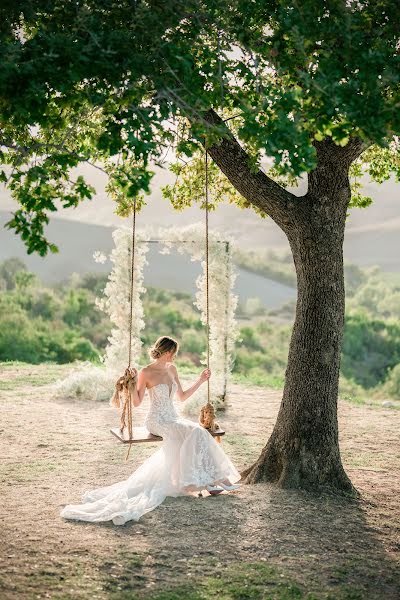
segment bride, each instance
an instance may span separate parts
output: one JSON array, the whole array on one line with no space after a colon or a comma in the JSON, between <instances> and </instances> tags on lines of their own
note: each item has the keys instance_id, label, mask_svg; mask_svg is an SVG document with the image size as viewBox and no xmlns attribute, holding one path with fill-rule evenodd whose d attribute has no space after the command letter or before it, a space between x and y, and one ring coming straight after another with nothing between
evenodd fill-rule
<instances>
[{"instance_id":1,"label":"bride","mask_svg":"<svg viewBox=\"0 0 400 600\"><path fill-rule=\"evenodd\" d=\"M138 521L141 516L162 503L167 496L180 496L191 495L205 489L211 494L238 489L241 485L236 483L240 478L239 472L211 434L198 423L182 417L178 414L173 403L173 397L175 392L179 401L185 401L212 375L209 369L204 369L198 380L186 390L182 388L176 367L173 363L179 348L178 342L169 336L161 336L148 351L154 361L139 371L134 406L140 406L147 388L150 399L150 407L145 420L145 425L151 433L162 436L163 440L161 447L131 474L129 478L105 487L94 489L83 493L83 504L68 505L63 508L60 514L63 518L95 522L112 520L115 525L121 525L130 520Z\"/></svg>"}]
</instances>

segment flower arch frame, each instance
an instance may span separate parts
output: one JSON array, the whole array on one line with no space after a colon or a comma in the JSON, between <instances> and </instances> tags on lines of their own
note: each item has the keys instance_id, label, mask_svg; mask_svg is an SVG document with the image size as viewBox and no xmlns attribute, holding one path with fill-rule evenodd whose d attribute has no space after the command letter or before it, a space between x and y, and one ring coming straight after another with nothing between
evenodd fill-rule
<instances>
[{"instance_id":1,"label":"flower arch frame","mask_svg":"<svg viewBox=\"0 0 400 600\"><path fill-rule=\"evenodd\" d=\"M223 408L226 402L228 381L233 366L235 341L239 335L235 315L238 298L232 289L237 275L232 264L231 253L233 240L213 229L209 234L209 321L210 367L212 374L210 381L211 398L216 408ZM206 327L206 288L204 226L201 222L174 229L161 227L156 230L150 228L139 230L136 235L133 298L132 363L138 365L142 344L139 333L145 328L142 300L142 296L146 290L143 284L145 265L149 263L146 258L150 242L159 242L161 254L168 254L173 247L181 254L189 255L192 261L201 261L202 272L196 279L197 290L194 303L200 312L202 322ZM114 265L104 291L104 297L97 300L98 307L108 313L113 326L104 358L106 369L115 376L119 375L128 355L129 334L131 233L128 227L120 227L113 232L115 246L109 258ZM198 399L204 399L204 393L197 393ZM200 362L206 364L205 352Z\"/></svg>"},{"instance_id":2,"label":"flower arch frame","mask_svg":"<svg viewBox=\"0 0 400 600\"><path fill-rule=\"evenodd\" d=\"M123 226L113 230L114 247L108 257L113 265L102 297L96 300L96 306L109 315L112 327L103 359L105 369L87 366L77 374L73 374L60 383L59 390L63 395L90 397L94 399L104 399L126 365L128 355L130 302L131 231L129 227ZM211 378L210 383L211 400L216 409L224 409L226 405L228 384L233 365L235 342L239 333L235 316L238 298L233 289L237 274L232 263L233 239L213 229L209 232L209 341ZM138 366L142 347L141 332L145 326L142 298L146 290L144 286L144 272L148 261L146 257L151 242L159 242L161 254L169 254L173 247L181 254L190 256L191 261L200 261L202 270L196 281L197 290L194 303L199 311L202 323L206 327L206 275L204 226L201 222L173 229L165 227L137 229L136 234L133 287L132 350L132 364ZM201 386L184 405L182 412L188 412L206 400L206 386ZM94 257L96 261L104 263L108 258L101 252L96 251ZM206 366L206 352L200 362Z\"/></svg>"}]
</instances>

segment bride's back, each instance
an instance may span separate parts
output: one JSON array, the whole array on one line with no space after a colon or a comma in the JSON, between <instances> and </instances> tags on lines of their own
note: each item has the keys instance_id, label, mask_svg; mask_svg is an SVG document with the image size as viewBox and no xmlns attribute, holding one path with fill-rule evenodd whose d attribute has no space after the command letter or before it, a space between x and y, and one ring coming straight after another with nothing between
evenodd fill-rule
<instances>
[{"instance_id":1,"label":"bride's back","mask_svg":"<svg viewBox=\"0 0 400 600\"><path fill-rule=\"evenodd\" d=\"M170 368L173 363L166 363L165 367L160 367L155 365L151 363L151 364L145 366L142 370L145 376L146 386L147 391L159 384L168 384L170 390L175 380L172 372Z\"/></svg>"}]
</instances>

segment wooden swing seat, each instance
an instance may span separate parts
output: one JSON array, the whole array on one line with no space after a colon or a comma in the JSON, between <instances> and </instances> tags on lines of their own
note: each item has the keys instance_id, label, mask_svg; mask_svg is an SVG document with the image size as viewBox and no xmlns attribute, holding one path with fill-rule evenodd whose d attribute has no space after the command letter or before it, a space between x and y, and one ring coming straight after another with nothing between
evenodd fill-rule
<instances>
[{"instance_id":1,"label":"wooden swing seat","mask_svg":"<svg viewBox=\"0 0 400 600\"><path fill-rule=\"evenodd\" d=\"M161 441L164 439L162 437L151 433L144 427L133 427L133 435L131 439L129 437L129 433L127 429L125 429L121 432L120 428L116 427L109 430L115 436L123 443L132 443L155 442ZM225 435L225 430L219 429L213 432L208 431L213 437L218 438L223 435Z\"/></svg>"}]
</instances>

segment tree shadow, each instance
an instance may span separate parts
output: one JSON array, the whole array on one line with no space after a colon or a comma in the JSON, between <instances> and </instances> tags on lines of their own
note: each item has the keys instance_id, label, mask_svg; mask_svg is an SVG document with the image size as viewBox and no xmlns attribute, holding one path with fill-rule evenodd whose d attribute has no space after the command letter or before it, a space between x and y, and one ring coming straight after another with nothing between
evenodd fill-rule
<instances>
[{"instance_id":1,"label":"tree shadow","mask_svg":"<svg viewBox=\"0 0 400 600\"><path fill-rule=\"evenodd\" d=\"M366 499L353 499L335 496L326 492L315 494L305 491L280 489L271 484L242 486L239 492L212 497L196 498L167 498L164 503L146 515L137 523L127 523L115 533L123 542L127 558L135 547L134 538L145 536L148 551L147 564L136 565L132 575L151 579L156 587L173 588L186 577L189 564L191 576L217 573L232 562L253 563L263 561L280 569L308 591L327 594L332 598L375 599L399 597L400 582L395 561L386 553L381 539L367 521L365 510Z\"/></svg>"}]
</instances>

